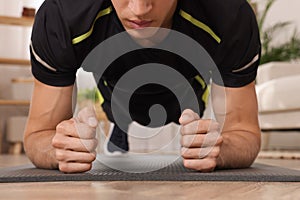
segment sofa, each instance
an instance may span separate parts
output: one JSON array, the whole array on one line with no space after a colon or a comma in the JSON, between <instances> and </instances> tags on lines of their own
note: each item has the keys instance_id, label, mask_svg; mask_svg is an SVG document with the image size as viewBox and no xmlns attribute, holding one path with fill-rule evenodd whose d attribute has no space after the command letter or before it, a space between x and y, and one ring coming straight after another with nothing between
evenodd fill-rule
<instances>
[{"instance_id":1,"label":"sofa","mask_svg":"<svg viewBox=\"0 0 300 200\"><path fill-rule=\"evenodd\" d=\"M256 89L258 101L259 113L259 121L262 132L262 149L300 149L300 62L291 63L285 62L272 62L270 63L264 64L259 67L256 82Z\"/></svg>"}]
</instances>

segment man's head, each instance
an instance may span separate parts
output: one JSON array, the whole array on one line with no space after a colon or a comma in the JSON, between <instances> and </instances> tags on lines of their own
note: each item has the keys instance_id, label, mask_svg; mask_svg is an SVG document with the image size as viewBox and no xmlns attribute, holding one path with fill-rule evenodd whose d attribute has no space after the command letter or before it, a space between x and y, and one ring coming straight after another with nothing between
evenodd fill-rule
<instances>
[{"instance_id":1,"label":"man's head","mask_svg":"<svg viewBox=\"0 0 300 200\"><path fill-rule=\"evenodd\" d=\"M155 31L142 31L149 27L154 27L171 28L172 24L172 19L177 6L177 0L111 0L118 16L123 26L128 33L133 37L137 39L143 39L151 37L157 32Z\"/></svg>"}]
</instances>

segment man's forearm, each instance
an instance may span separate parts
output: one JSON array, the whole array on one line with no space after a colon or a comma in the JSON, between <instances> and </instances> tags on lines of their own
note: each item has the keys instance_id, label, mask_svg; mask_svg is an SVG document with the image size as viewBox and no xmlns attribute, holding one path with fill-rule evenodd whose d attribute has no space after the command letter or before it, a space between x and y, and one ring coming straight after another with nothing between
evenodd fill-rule
<instances>
[{"instance_id":1,"label":"man's forearm","mask_svg":"<svg viewBox=\"0 0 300 200\"><path fill-rule=\"evenodd\" d=\"M26 154L35 166L39 168L52 169L56 169L58 168L58 164L55 158L55 150L52 145L51 143L54 135L54 130L48 130L50 131L46 131L29 134L25 136L24 142L24 146Z\"/></svg>"},{"instance_id":2,"label":"man's forearm","mask_svg":"<svg viewBox=\"0 0 300 200\"><path fill-rule=\"evenodd\" d=\"M217 166L219 168L245 168L250 167L256 158L260 149L260 133L254 133L244 132L222 132L223 141L220 152L220 155L218 159Z\"/></svg>"}]
</instances>

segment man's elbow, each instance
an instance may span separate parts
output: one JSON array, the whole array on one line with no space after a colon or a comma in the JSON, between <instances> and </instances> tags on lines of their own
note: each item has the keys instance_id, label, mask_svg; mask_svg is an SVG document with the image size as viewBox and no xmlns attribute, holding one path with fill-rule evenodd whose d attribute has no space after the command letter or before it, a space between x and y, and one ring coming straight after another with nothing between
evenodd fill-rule
<instances>
[{"instance_id":1,"label":"man's elbow","mask_svg":"<svg viewBox=\"0 0 300 200\"><path fill-rule=\"evenodd\" d=\"M58 165L54 158L54 152L52 146L48 145L41 144L46 142L44 141L35 134L31 134L25 133L23 138L24 144L24 150L26 155L35 167L45 169L57 169Z\"/></svg>"},{"instance_id":2,"label":"man's elbow","mask_svg":"<svg viewBox=\"0 0 300 200\"><path fill-rule=\"evenodd\" d=\"M260 133L255 133L255 137L253 138L249 144L250 147L248 149L244 149L247 151L243 165L243 168L249 168L255 161L261 148L261 137Z\"/></svg>"}]
</instances>

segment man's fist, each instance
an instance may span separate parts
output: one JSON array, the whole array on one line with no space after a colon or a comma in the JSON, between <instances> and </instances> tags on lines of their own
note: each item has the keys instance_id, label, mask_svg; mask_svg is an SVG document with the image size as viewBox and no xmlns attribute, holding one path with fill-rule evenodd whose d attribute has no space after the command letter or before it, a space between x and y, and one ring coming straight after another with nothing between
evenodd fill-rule
<instances>
[{"instance_id":1,"label":"man's fist","mask_svg":"<svg viewBox=\"0 0 300 200\"><path fill-rule=\"evenodd\" d=\"M55 149L55 154L58 164L60 171L68 173L81 172L87 171L91 169L92 163L96 158L96 149L98 142L96 138L96 128L98 124L95 112L93 108L87 107L79 112L77 117L72 118L68 120L63 121L57 125L56 129L56 133L52 140L52 145Z\"/></svg>"},{"instance_id":2,"label":"man's fist","mask_svg":"<svg viewBox=\"0 0 300 200\"><path fill-rule=\"evenodd\" d=\"M181 154L183 158L184 166L187 168L193 169L204 172L210 172L214 170L217 165L219 154L220 156L220 148L223 140L220 134L220 128L219 124L215 121L211 120L206 120L200 119L199 115L188 108L187 110L184 110L179 120L180 124L182 125L181 130L182 137L181 142L182 149L181 150Z\"/></svg>"}]
</instances>

